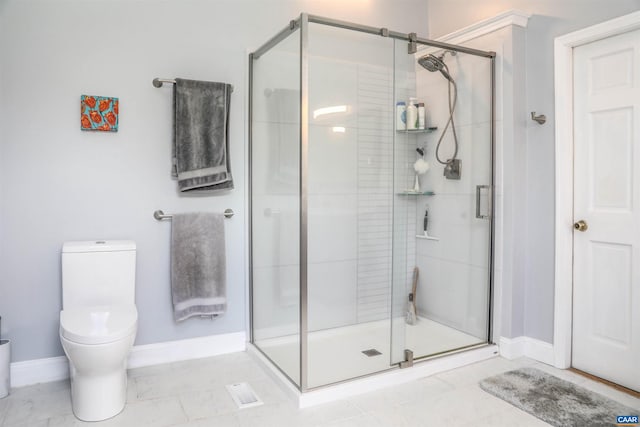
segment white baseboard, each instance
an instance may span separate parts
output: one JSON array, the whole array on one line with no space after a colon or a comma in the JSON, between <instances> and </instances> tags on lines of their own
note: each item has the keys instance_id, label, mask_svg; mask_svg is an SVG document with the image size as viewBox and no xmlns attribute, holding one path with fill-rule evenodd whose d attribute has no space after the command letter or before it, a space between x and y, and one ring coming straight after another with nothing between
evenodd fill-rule
<instances>
[{"instance_id":1,"label":"white baseboard","mask_svg":"<svg viewBox=\"0 0 640 427\"><path fill-rule=\"evenodd\" d=\"M499 345L500 355L505 358L511 360L521 357L525 356L525 345L526 337L520 336L522 337L510 338L500 337Z\"/></svg>"},{"instance_id":2,"label":"white baseboard","mask_svg":"<svg viewBox=\"0 0 640 427\"><path fill-rule=\"evenodd\" d=\"M182 340L134 346L128 360L129 369L187 360L196 359L237 352L246 351L246 332L237 332ZM64 355L59 357L47 358L11 363L11 388L41 383L63 380L69 377L68 361Z\"/></svg>"},{"instance_id":3,"label":"white baseboard","mask_svg":"<svg viewBox=\"0 0 640 427\"><path fill-rule=\"evenodd\" d=\"M501 337L499 342L500 354L503 357L507 359L515 359L524 356L541 362L546 364L553 365L554 361L554 352L553 345L530 337L520 336L521 337L511 338Z\"/></svg>"},{"instance_id":4,"label":"white baseboard","mask_svg":"<svg viewBox=\"0 0 640 427\"><path fill-rule=\"evenodd\" d=\"M41 383L63 380L69 377L69 370L67 358L64 355L59 357L46 358L10 363L11 388Z\"/></svg>"},{"instance_id":5,"label":"white baseboard","mask_svg":"<svg viewBox=\"0 0 640 427\"><path fill-rule=\"evenodd\" d=\"M128 360L128 368L130 369L180 361L210 357L228 353L241 352L246 350L246 336L245 332L232 333L208 336L182 340L144 345L134 346Z\"/></svg>"}]
</instances>

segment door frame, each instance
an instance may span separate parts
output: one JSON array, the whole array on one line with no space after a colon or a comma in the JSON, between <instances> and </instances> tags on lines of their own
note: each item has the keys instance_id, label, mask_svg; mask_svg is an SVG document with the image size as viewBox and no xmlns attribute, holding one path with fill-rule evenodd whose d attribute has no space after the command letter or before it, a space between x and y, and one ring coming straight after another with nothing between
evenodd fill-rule
<instances>
[{"instance_id":1,"label":"door frame","mask_svg":"<svg viewBox=\"0 0 640 427\"><path fill-rule=\"evenodd\" d=\"M555 276L554 321L554 367L565 369L571 367L572 334L573 290L573 202L574 176L573 163L574 159L573 130L573 55L574 48L588 43L634 30L640 29L640 11L629 14L558 37L554 39L555 79L555 228Z\"/></svg>"}]
</instances>

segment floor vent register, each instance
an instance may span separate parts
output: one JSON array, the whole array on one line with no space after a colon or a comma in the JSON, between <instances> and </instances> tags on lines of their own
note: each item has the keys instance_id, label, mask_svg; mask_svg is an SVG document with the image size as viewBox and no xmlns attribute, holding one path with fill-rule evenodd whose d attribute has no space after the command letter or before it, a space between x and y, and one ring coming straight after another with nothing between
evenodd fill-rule
<instances>
[{"instance_id":1,"label":"floor vent register","mask_svg":"<svg viewBox=\"0 0 640 427\"><path fill-rule=\"evenodd\" d=\"M238 408L243 409L258 406L264 404L248 383L244 382L242 383L237 383L226 385L226 387L232 398L238 407Z\"/></svg>"}]
</instances>

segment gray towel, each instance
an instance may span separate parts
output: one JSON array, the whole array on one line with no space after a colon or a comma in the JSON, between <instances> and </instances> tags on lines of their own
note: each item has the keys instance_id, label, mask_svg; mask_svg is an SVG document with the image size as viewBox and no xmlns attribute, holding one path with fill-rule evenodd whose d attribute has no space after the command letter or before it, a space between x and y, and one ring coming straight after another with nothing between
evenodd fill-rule
<instances>
[{"instance_id":1,"label":"gray towel","mask_svg":"<svg viewBox=\"0 0 640 427\"><path fill-rule=\"evenodd\" d=\"M228 128L231 84L190 80L177 78L174 88L175 135L173 149L173 175L177 177L179 191L225 190L234 188L230 166L228 139Z\"/></svg>"},{"instance_id":2,"label":"gray towel","mask_svg":"<svg viewBox=\"0 0 640 427\"><path fill-rule=\"evenodd\" d=\"M175 321L181 321L195 315L220 315L226 311L226 268L224 222L224 214L204 213L192 213L188 214L174 214L172 219L171 250L171 284Z\"/></svg>"}]
</instances>

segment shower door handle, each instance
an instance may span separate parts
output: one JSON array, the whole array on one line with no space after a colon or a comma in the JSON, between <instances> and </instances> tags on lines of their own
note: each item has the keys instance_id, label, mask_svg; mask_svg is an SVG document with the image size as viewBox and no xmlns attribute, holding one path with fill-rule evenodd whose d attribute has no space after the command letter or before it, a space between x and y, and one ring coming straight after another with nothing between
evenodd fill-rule
<instances>
[{"instance_id":1,"label":"shower door handle","mask_svg":"<svg viewBox=\"0 0 640 427\"><path fill-rule=\"evenodd\" d=\"M482 189L486 189L489 190L490 186L488 185L477 185L476 188L476 218L479 219L489 219L490 216L488 214L486 215L481 214L481 193Z\"/></svg>"}]
</instances>

